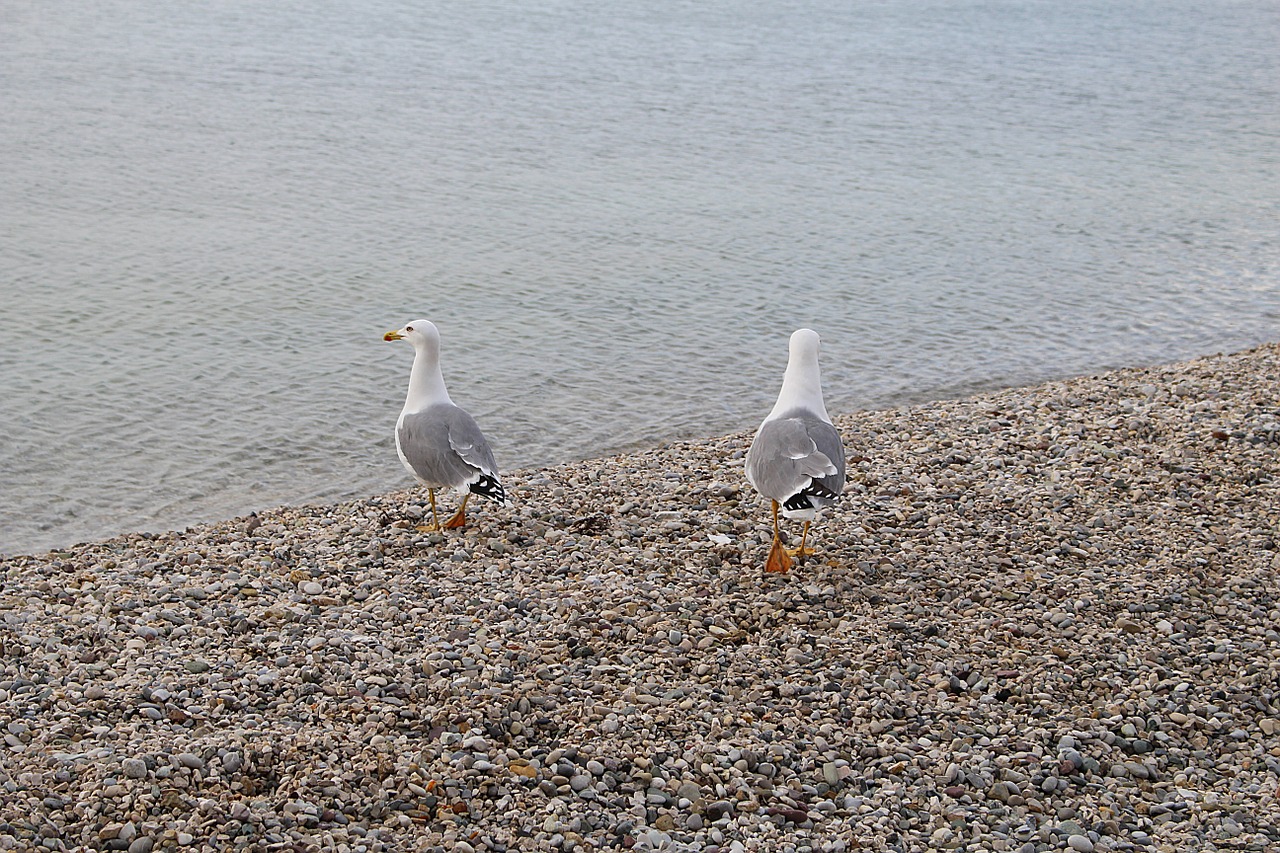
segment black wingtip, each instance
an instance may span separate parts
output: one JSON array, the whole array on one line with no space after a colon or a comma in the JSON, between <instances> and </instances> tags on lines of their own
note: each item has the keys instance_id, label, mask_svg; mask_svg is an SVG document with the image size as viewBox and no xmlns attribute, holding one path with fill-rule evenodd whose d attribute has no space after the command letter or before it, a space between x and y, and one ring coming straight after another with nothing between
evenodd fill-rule
<instances>
[{"instance_id":1,"label":"black wingtip","mask_svg":"<svg viewBox=\"0 0 1280 853\"><path fill-rule=\"evenodd\" d=\"M501 504L506 504L505 489L495 476L484 474L468 488L470 492L495 501Z\"/></svg>"},{"instance_id":2,"label":"black wingtip","mask_svg":"<svg viewBox=\"0 0 1280 853\"><path fill-rule=\"evenodd\" d=\"M782 505L785 510L792 511L805 510L815 508L810 499L810 495L804 490L793 495L785 500Z\"/></svg>"},{"instance_id":3,"label":"black wingtip","mask_svg":"<svg viewBox=\"0 0 1280 853\"><path fill-rule=\"evenodd\" d=\"M835 492L818 481L812 481L810 485L786 499L782 505L784 509L791 511L814 509L815 505L811 499L817 497L831 500L840 496Z\"/></svg>"}]
</instances>

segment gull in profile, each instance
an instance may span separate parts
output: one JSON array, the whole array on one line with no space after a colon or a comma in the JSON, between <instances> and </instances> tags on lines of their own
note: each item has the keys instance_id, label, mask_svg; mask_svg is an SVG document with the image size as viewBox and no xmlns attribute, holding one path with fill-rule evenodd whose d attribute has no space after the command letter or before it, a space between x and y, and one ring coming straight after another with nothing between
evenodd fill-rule
<instances>
[{"instance_id":1,"label":"gull in profile","mask_svg":"<svg viewBox=\"0 0 1280 853\"><path fill-rule=\"evenodd\" d=\"M799 557L802 564L805 556L814 552L805 547L810 526L820 512L842 493L845 481L846 465L842 441L824 406L819 370L820 336L811 329L799 329L790 336L788 363L776 404L760 426L745 458L745 477L755 490L771 501L774 535L766 566L767 572L787 572L791 566L791 557ZM784 547L778 519L780 507L784 517L805 521L800 547L793 550Z\"/></svg>"},{"instance_id":2,"label":"gull in profile","mask_svg":"<svg viewBox=\"0 0 1280 853\"><path fill-rule=\"evenodd\" d=\"M437 326L423 318L384 335L386 341L408 340L415 351L405 403L397 422L395 435L398 455L406 469L428 489L433 524L419 529L429 531L462 527L465 523L465 510L470 494L477 494L505 505L506 498L491 448L471 415L453 403L447 392L439 363L440 338ZM442 525L438 518L435 491L447 488L465 489L461 504L454 515Z\"/></svg>"}]
</instances>

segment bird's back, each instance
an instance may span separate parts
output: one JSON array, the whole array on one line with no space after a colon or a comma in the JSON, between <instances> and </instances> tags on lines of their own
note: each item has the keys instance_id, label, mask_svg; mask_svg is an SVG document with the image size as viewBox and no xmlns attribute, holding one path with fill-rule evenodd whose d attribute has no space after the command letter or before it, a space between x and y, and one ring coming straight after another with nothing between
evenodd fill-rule
<instances>
[{"instance_id":1,"label":"bird's back","mask_svg":"<svg viewBox=\"0 0 1280 853\"><path fill-rule=\"evenodd\" d=\"M816 508L828 503L843 491L846 469L842 440L835 427L812 412L797 410L766 420L761 426L746 455L745 472L748 482L764 496L784 504L803 494L802 505L788 509Z\"/></svg>"},{"instance_id":2,"label":"bird's back","mask_svg":"<svg viewBox=\"0 0 1280 853\"><path fill-rule=\"evenodd\" d=\"M425 485L431 488L455 487L474 482L483 474L497 474L497 466L487 441L470 415L453 403L437 403L417 412L403 412L396 428L397 448L401 459L408 470Z\"/></svg>"}]
</instances>

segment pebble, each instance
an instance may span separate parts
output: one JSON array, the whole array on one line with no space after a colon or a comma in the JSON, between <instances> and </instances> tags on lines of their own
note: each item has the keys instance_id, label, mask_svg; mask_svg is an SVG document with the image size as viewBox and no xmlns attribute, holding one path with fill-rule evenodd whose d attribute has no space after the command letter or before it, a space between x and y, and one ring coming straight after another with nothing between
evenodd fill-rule
<instances>
[{"instance_id":1,"label":"pebble","mask_svg":"<svg viewBox=\"0 0 1280 853\"><path fill-rule=\"evenodd\" d=\"M253 518L72 546L46 555L0 557L0 668L5 774L0 785L0 849L332 849L376 853L394 850L772 850L811 853L894 848L1036 850L1200 849L1211 842L1260 851L1274 844L1251 814L1274 790L1280 717L1258 692L1280 673L1278 509L1271 498L1280 468L1273 400L1280 399L1280 350L1270 345L1241 353L835 418L850 450L847 493L809 532L815 555L783 577L761 572L771 534L768 508L741 479L749 432L504 475L512 507L478 504L465 529L421 535L421 489L335 504L262 510Z\"/></svg>"},{"instance_id":2,"label":"pebble","mask_svg":"<svg viewBox=\"0 0 1280 853\"><path fill-rule=\"evenodd\" d=\"M221 761L224 771L233 775L239 772L243 765L243 757L241 753L237 751L229 751L221 756Z\"/></svg>"},{"instance_id":3,"label":"pebble","mask_svg":"<svg viewBox=\"0 0 1280 853\"><path fill-rule=\"evenodd\" d=\"M205 761L199 756L193 753L188 752L184 752L176 755L176 760L181 766L194 769L203 769L205 765Z\"/></svg>"}]
</instances>

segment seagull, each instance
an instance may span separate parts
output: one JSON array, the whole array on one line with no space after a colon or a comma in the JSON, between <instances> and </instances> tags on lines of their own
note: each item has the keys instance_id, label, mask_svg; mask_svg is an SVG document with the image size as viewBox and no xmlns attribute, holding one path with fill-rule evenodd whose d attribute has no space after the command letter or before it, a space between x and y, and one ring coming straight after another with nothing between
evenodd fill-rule
<instances>
[{"instance_id":1,"label":"seagull","mask_svg":"<svg viewBox=\"0 0 1280 853\"><path fill-rule=\"evenodd\" d=\"M427 319L413 321L401 329L387 332L383 337L385 341L408 340L415 351L405 403L396 425L396 445L399 458L407 470L428 489L433 523L420 529L425 532L464 526L467 501L473 493L505 505L507 501L491 448L472 417L452 402L447 392L439 364L440 337L437 327ZM437 514L435 490L453 487L466 488L461 505L453 516L442 525Z\"/></svg>"},{"instance_id":2,"label":"seagull","mask_svg":"<svg viewBox=\"0 0 1280 853\"><path fill-rule=\"evenodd\" d=\"M767 572L787 572L791 566L791 557L798 556L801 562L812 550L805 547L810 525L824 507L832 503L844 490L846 465L841 436L832 423L823 403L819 366L820 336L811 329L799 329L790 336L788 363L776 404L760 426L745 458L745 477L755 490L771 501L774 535L766 567ZM804 520L800 549L791 550L784 547L778 521L780 504L784 517Z\"/></svg>"}]
</instances>

